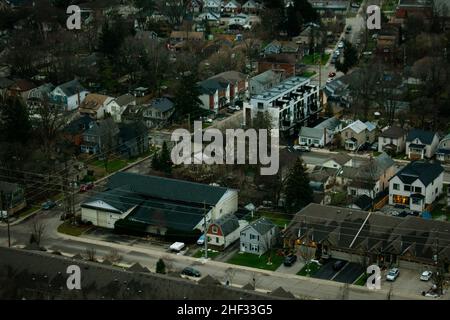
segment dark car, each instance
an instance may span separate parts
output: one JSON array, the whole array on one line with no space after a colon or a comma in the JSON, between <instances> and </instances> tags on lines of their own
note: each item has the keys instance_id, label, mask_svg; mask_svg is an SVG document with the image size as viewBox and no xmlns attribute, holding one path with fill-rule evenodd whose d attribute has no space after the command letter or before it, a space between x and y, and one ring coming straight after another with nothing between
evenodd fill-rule
<instances>
[{"instance_id":1,"label":"dark car","mask_svg":"<svg viewBox=\"0 0 450 320\"><path fill-rule=\"evenodd\" d=\"M293 254L291 254L286 256L285 255L284 261L284 265L287 266L292 266L297 260L297 256Z\"/></svg>"},{"instance_id":2,"label":"dark car","mask_svg":"<svg viewBox=\"0 0 450 320\"><path fill-rule=\"evenodd\" d=\"M201 277L201 273L197 270L191 267L187 267L182 270L181 275L192 277Z\"/></svg>"},{"instance_id":3,"label":"dark car","mask_svg":"<svg viewBox=\"0 0 450 320\"><path fill-rule=\"evenodd\" d=\"M42 204L42 210L49 210L56 206L56 203L55 202L51 200L47 200L46 202Z\"/></svg>"},{"instance_id":4,"label":"dark car","mask_svg":"<svg viewBox=\"0 0 450 320\"><path fill-rule=\"evenodd\" d=\"M81 192L85 192L89 190L93 189L94 185L92 182L88 182L90 183L82 184L80 187L79 191Z\"/></svg>"},{"instance_id":5,"label":"dark car","mask_svg":"<svg viewBox=\"0 0 450 320\"><path fill-rule=\"evenodd\" d=\"M339 260L335 262L334 261L333 268L336 271L341 270L346 263L345 261Z\"/></svg>"}]
</instances>

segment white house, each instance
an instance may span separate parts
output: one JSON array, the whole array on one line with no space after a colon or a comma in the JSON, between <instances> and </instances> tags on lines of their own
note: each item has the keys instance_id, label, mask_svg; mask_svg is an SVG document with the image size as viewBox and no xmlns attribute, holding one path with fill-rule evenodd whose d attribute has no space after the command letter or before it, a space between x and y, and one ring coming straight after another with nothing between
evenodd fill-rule
<instances>
[{"instance_id":1,"label":"white house","mask_svg":"<svg viewBox=\"0 0 450 320\"><path fill-rule=\"evenodd\" d=\"M406 154L410 160L416 160L433 157L438 147L439 142L439 138L437 133L426 131L419 129L413 129L408 133L406 140Z\"/></svg>"},{"instance_id":2,"label":"white house","mask_svg":"<svg viewBox=\"0 0 450 320\"><path fill-rule=\"evenodd\" d=\"M449 162L450 160L450 134L448 134L441 140L439 144L436 152L436 156L437 160L445 162Z\"/></svg>"},{"instance_id":3,"label":"white house","mask_svg":"<svg viewBox=\"0 0 450 320\"><path fill-rule=\"evenodd\" d=\"M278 227L271 221L263 217L244 227L240 233L240 252L246 252L261 255L265 253L270 249L271 249L276 242L276 240L278 233Z\"/></svg>"},{"instance_id":4,"label":"white house","mask_svg":"<svg viewBox=\"0 0 450 320\"><path fill-rule=\"evenodd\" d=\"M332 117L325 120L319 124L312 128L308 127L302 127L299 134L299 144L317 147L323 147L328 144L332 142L334 135L342 129L342 125L340 120L334 117Z\"/></svg>"},{"instance_id":5,"label":"white house","mask_svg":"<svg viewBox=\"0 0 450 320\"><path fill-rule=\"evenodd\" d=\"M203 4L203 12L213 12L219 14L220 14L221 10L221 6L222 2L221 0L205 0Z\"/></svg>"},{"instance_id":6,"label":"white house","mask_svg":"<svg viewBox=\"0 0 450 320\"><path fill-rule=\"evenodd\" d=\"M359 147L366 143L373 143L375 139L376 129L375 125L368 121L364 123L359 120L353 122L346 127L342 129L341 134L346 151L347 150L353 151L358 150Z\"/></svg>"},{"instance_id":7,"label":"white house","mask_svg":"<svg viewBox=\"0 0 450 320\"><path fill-rule=\"evenodd\" d=\"M406 131L402 128L396 126L392 126L382 131L378 138L378 152L382 152L384 151L396 154L404 151L406 146Z\"/></svg>"},{"instance_id":8,"label":"white house","mask_svg":"<svg viewBox=\"0 0 450 320\"><path fill-rule=\"evenodd\" d=\"M229 27L235 26L243 28L250 28L250 19L248 15L240 13L229 18L229 22L228 23Z\"/></svg>"},{"instance_id":9,"label":"white house","mask_svg":"<svg viewBox=\"0 0 450 320\"><path fill-rule=\"evenodd\" d=\"M393 205L397 204L404 205L414 212L422 212L442 194L443 190L443 181L444 169L440 164L421 161L415 161L408 164L395 175L389 182L389 204Z\"/></svg>"},{"instance_id":10,"label":"white house","mask_svg":"<svg viewBox=\"0 0 450 320\"><path fill-rule=\"evenodd\" d=\"M322 167L341 170L343 167L347 166L351 166L352 160L352 158L346 153L337 153L339 154L334 154L329 158L323 162Z\"/></svg>"},{"instance_id":11,"label":"white house","mask_svg":"<svg viewBox=\"0 0 450 320\"><path fill-rule=\"evenodd\" d=\"M135 106L136 104L136 97L132 95L127 93L116 98L109 102L106 107L106 112L111 115L113 119L116 123L120 123L122 120L122 115L125 110L130 106Z\"/></svg>"},{"instance_id":12,"label":"white house","mask_svg":"<svg viewBox=\"0 0 450 320\"><path fill-rule=\"evenodd\" d=\"M86 95L84 100L79 107L79 113L82 115L88 115L94 119L103 119L109 103L115 98L104 95L93 93Z\"/></svg>"},{"instance_id":13,"label":"white house","mask_svg":"<svg viewBox=\"0 0 450 320\"><path fill-rule=\"evenodd\" d=\"M199 98L202 102L202 108L216 112L216 113L227 104L230 103L230 83L222 78L212 78L205 80L198 83L200 90L200 94Z\"/></svg>"},{"instance_id":14,"label":"white house","mask_svg":"<svg viewBox=\"0 0 450 320\"><path fill-rule=\"evenodd\" d=\"M89 92L80 84L77 79L67 82L56 87L50 94L50 99L52 103L59 105L68 111L74 110L78 108L84 100L86 96Z\"/></svg>"},{"instance_id":15,"label":"white house","mask_svg":"<svg viewBox=\"0 0 450 320\"><path fill-rule=\"evenodd\" d=\"M222 7L224 12L233 13L237 12L240 7L240 4L235 0L230 0L225 3L222 4Z\"/></svg>"}]
</instances>

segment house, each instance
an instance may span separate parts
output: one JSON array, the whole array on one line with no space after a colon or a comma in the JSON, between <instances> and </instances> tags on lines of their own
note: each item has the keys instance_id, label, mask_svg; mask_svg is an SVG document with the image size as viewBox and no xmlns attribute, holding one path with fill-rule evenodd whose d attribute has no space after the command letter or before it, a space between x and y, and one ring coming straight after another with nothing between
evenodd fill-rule
<instances>
[{"instance_id":1,"label":"house","mask_svg":"<svg viewBox=\"0 0 450 320\"><path fill-rule=\"evenodd\" d=\"M340 169L326 167L318 165L313 168L312 171L308 172L308 176L310 181L310 185L314 192L315 193L320 193L324 194L325 192L329 191L336 181L336 177Z\"/></svg>"},{"instance_id":2,"label":"house","mask_svg":"<svg viewBox=\"0 0 450 320\"><path fill-rule=\"evenodd\" d=\"M400 31L401 27L399 24L387 23L382 25L382 29L377 32L378 35L376 41L376 55L387 61L393 62L398 52L401 39L401 35Z\"/></svg>"},{"instance_id":3,"label":"house","mask_svg":"<svg viewBox=\"0 0 450 320\"><path fill-rule=\"evenodd\" d=\"M249 79L249 91L250 95L256 95L261 94L266 91L278 84L283 80L283 72L278 71L274 70L268 70L261 73Z\"/></svg>"},{"instance_id":4,"label":"house","mask_svg":"<svg viewBox=\"0 0 450 320\"><path fill-rule=\"evenodd\" d=\"M396 126L392 126L382 131L378 138L378 152L387 152L390 154L394 155L399 153L404 152L406 145L406 131L402 128Z\"/></svg>"},{"instance_id":5,"label":"house","mask_svg":"<svg viewBox=\"0 0 450 320\"><path fill-rule=\"evenodd\" d=\"M208 243L208 247L218 248L218 249L222 250L226 248L232 244L240 238L240 231L249 223L244 220L239 221L236 215L232 214L227 215L223 216L218 219L211 221L208 227L207 235Z\"/></svg>"},{"instance_id":6,"label":"house","mask_svg":"<svg viewBox=\"0 0 450 320\"><path fill-rule=\"evenodd\" d=\"M82 142L80 146L81 152L84 153L95 154L107 151L114 151L117 146L118 142L118 136L119 130L115 122L110 117L105 119L89 123L89 128L85 130L82 134Z\"/></svg>"},{"instance_id":7,"label":"house","mask_svg":"<svg viewBox=\"0 0 450 320\"><path fill-rule=\"evenodd\" d=\"M92 122L96 121L90 117L86 115L77 118L71 121L62 131L63 136L66 141L78 147L80 147L83 141L83 134L85 130L89 129Z\"/></svg>"},{"instance_id":8,"label":"house","mask_svg":"<svg viewBox=\"0 0 450 320\"><path fill-rule=\"evenodd\" d=\"M152 99L148 105L143 106L142 118L148 128L152 128L162 124L166 123L175 111L174 104L170 99L166 97Z\"/></svg>"},{"instance_id":9,"label":"house","mask_svg":"<svg viewBox=\"0 0 450 320\"><path fill-rule=\"evenodd\" d=\"M301 127L299 135L299 144L304 145L318 147L323 147L331 143L335 134L339 132L342 128L342 124L340 120L334 117L332 117L323 121L314 127L313 128L307 127Z\"/></svg>"},{"instance_id":10,"label":"house","mask_svg":"<svg viewBox=\"0 0 450 320\"><path fill-rule=\"evenodd\" d=\"M442 194L443 190L443 181L444 169L440 164L421 161L415 161L409 163L392 178L389 183L389 204L394 205L396 204L408 206L411 210L417 212L422 212Z\"/></svg>"},{"instance_id":11,"label":"house","mask_svg":"<svg viewBox=\"0 0 450 320\"><path fill-rule=\"evenodd\" d=\"M279 84L257 95L252 96L249 104L244 102L244 124L250 124L253 118L257 117L257 112L268 112L272 119L272 127L278 129L283 133L288 134L293 134L295 127L306 123L309 118L316 117L321 110L319 99L319 89L317 85L313 85L310 79L299 77L292 77L283 81Z\"/></svg>"},{"instance_id":12,"label":"house","mask_svg":"<svg viewBox=\"0 0 450 320\"><path fill-rule=\"evenodd\" d=\"M105 112L109 114L117 124L122 122L122 115L126 109L130 106L132 106L136 105L136 97L128 93L123 95L122 95L112 100L106 105L106 109Z\"/></svg>"},{"instance_id":13,"label":"house","mask_svg":"<svg viewBox=\"0 0 450 320\"><path fill-rule=\"evenodd\" d=\"M366 195L367 194L362 194L361 196L357 197L349 207L353 209L355 209L363 211L368 211L372 210L373 206L373 199Z\"/></svg>"},{"instance_id":14,"label":"house","mask_svg":"<svg viewBox=\"0 0 450 320\"><path fill-rule=\"evenodd\" d=\"M342 152L340 153L334 154L329 157L324 163L323 161L322 167L336 169L342 170L341 169L346 166L351 166L352 158L346 153Z\"/></svg>"},{"instance_id":15,"label":"house","mask_svg":"<svg viewBox=\"0 0 450 320\"><path fill-rule=\"evenodd\" d=\"M448 134L440 141L436 152L436 159L443 162L449 162L450 160L450 134Z\"/></svg>"},{"instance_id":16,"label":"house","mask_svg":"<svg viewBox=\"0 0 450 320\"><path fill-rule=\"evenodd\" d=\"M343 76L342 78L337 79L330 82L327 82L323 91L327 104L333 107L338 107L349 108L352 101L350 89L350 84L342 80Z\"/></svg>"},{"instance_id":17,"label":"house","mask_svg":"<svg viewBox=\"0 0 450 320\"><path fill-rule=\"evenodd\" d=\"M264 47L263 52L266 55L274 54L278 54L281 53L282 45L280 41L276 40L275 40L271 42Z\"/></svg>"},{"instance_id":18,"label":"house","mask_svg":"<svg viewBox=\"0 0 450 320\"><path fill-rule=\"evenodd\" d=\"M222 13L221 12L222 1L220 0L204 0L203 3L203 12L212 12L218 14Z\"/></svg>"},{"instance_id":19,"label":"house","mask_svg":"<svg viewBox=\"0 0 450 320\"><path fill-rule=\"evenodd\" d=\"M43 103L51 101L50 100L50 96L51 92L55 89L54 85L50 83L47 83L32 89L28 92L25 98L25 100L27 107L28 107L30 116L35 117L36 117L36 108L37 108L43 105Z\"/></svg>"},{"instance_id":20,"label":"house","mask_svg":"<svg viewBox=\"0 0 450 320\"><path fill-rule=\"evenodd\" d=\"M341 174L344 181L347 185L347 194L353 198L357 198L363 195L365 195L373 199L377 198L382 193L389 188L389 181L396 173L395 163L391 157L385 153L381 153L378 157L370 159L357 167L344 167Z\"/></svg>"},{"instance_id":21,"label":"house","mask_svg":"<svg viewBox=\"0 0 450 320\"><path fill-rule=\"evenodd\" d=\"M137 98L138 97L144 97L150 94L150 89L146 87L137 87L133 89L132 88L131 93L132 95Z\"/></svg>"},{"instance_id":22,"label":"house","mask_svg":"<svg viewBox=\"0 0 450 320\"><path fill-rule=\"evenodd\" d=\"M205 12L200 14L199 14L196 19L199 22L206 22L210 25L214 25L216 26L220 24L220 21L221 17L219 13L213 12Z\"/></svg>"},{"instance_id":23,"label":"house","mask_svg":"<svg viewBox=\"0 0 450 320\"><path fill-rule=\"evenodd\" d=\"M0 191L3 196L3 202L4 200L3 208L0 207L0 211L2 210L6 211L8 215L12 215L25 208L27 204L25 197L25 192L23 186L16 183L12 183L4 181L0 181Z\"/></svg>"},{"instance_id":24,"label":"house","mask_svg":"<svg viewBox=\"0 0 450 320\"><path fill-rule=\"evenodd\" d=\"M403 268L424 270L424 264L430 266L435 265L434 255L438 254L441 259L450 259L449 249L450 239L447 222L432 220L428 220L410 215L406 217L396 217L375 212L368 212L350 208L327 206L311 203L296 214L283 234L284 246L297 250L303 246L310 247L315 259L328 258L341 259L366 265L375 264L381 267L389 267L393 265ZM439 247L435 246L438 241Z\"/></svg>"},{"instance_id":25,"label":"house","mask_svg":"<svg viewBox=\"0 0 450 320\"><path fill-rule=\"evenodd\" d=\"M136 122L138 123L122 124L119 125L118 142L118 151L123 157L130 158L134 158L139 156L143 154L148 151L149 147L148 128L141 122Z\"/></svg>"},{"instance_id":26,"label":"house","mask_svg":"<svg viewBox=\"0 0 450 320\"><path fill-rule=\"evenodd\" d=\"M229 90L230 102L234 102L238 100L243 100L249 98L248 88L249 84L248 83L248 76L240 72L236 71L225 71L214 76L208 79L219 79L219 81L225 80L229 85Z\"/></svg>"},{"instance_id":27,"label":"house","mask_svg":"<svg viewBox=\"0 0 450 320\"><path fill-rule=\"evenodd\" d=\"M219 77L217 78L210 78L200 82L198 84L200 90L200 94L199 98L202 102L202 108L213 111L216 113L221 109L226 106L226 104L230 103L230 84L224 78Z\"/></svg>"},{"instance_id":28,"label":"house","mask_svg":"<svg viewBox=\"0 0 450 320\"><path fill-rule=\"evenodd\" d=\"M180 42L187 41L200 41L204 40L204 34L203 32L185 31L172 31L170 35L170 43L173 45Z\"/></svg>"},{"instance_id":29,"label":"house","mask_svg":"<svg viewBox=\"0 0 450 320\"><path fill-rule=\"evenodd\" d=\"M222 7L224 12L229 13L236 13L240 10L241 6L240 3L235 0L229 0L225 3L222 3Z\"/></svg>"},{"instance_id":30,"label":"house","mask_svg":"<svg viewBox=\"0 0 450 320\"><path fill-rule=\"evenodd\" d=\"M93 93L88 93L85 98L79 107L79 111L80 115L87 115L94 119L103 119L107 110L107 105L115 99L105 95Z\"/></svg>"},{"instance_id":31,"label":"house","mask_svg":"<svg viewBox=\"0 0 450 320\"><path fill-rule=\"evenodd\" d=\"M341 131L342 143L346 150L355 151L361 146L366 143L372 144L375 141L376 127L375 125L368 121L364 123L358 119L357 121L353 122L346 127Z\"/></svg>"},{"instance_id":32,"label":"house","mask_svg":"<svg viewBox=\"0 0 450 320\"><path fill-rule=\"evenodd\" d=\"M258 61L258 74L268 70L274 70L283 71L287 74L285 75L294 76L297 74L297 58L295 55L285 53L281 53L277 54L268 54L264 57L260 58Z\"/></svg>"},{"instance_id":33,"label":"house","mask_svg":"<svg viewBox=\"0 0 450 320\"><path fill-rule=\"evenodd\" d=\"M71 111L77 109L81 104L84 100L88 93L88 92L76 79L71 81L64 83L58 86L51 92L50 97L50 101L54 104L61 106L65 111Z\"/></svg>"},{"instance_id":34,"label":"house","mask_svg":"<svg viewBox=\"0 0 450 320\"><path fill-rule=\"evenodd\" d=\"M232 29L250 29L250 18L248 15L241 13L240 13L229 18L228 25L229 28Z\"/></svg>"},{"instance_id":35,"label":"house","mask_svg":"<svg viewBox=\"0 0 450 320\"><path fill-rule=\"evenodd\" d=\"M26 99L27 95L28 95L29 91L36 87L36 85L30 81L29 81L25 79L17 79L8 87L7 91L7 95L10 96L19 96L23 98L24 99Z\"/></svg>"},{"instance_id":36,"label":"house","mask_svg":"<svg viewBox=\"0 0 450 320\"><path fill-rule=\"evenodd\" d=\"M342 15L346 13L349 9L351 1L347 0L308 0L312 6L318 13L322 15L327 13L328 12L332 12L335 16L338 15Z\"/></svg>"},{"instance_id":37,"label":"house","mask_svg":"<svg viewBox=\"0 0 450 320\"><path fill-rule=\"evenodd\" d=\"M278 227L271 221L263 217L247 225L240 233L240 251L260 255L262 255L272 248L276 242L278 234Z\"/></svg>"},{"instance_id":38,"label":"house","mask_svg":"<svg viewBox=\"0 0 450 320\"><path fill-rule=\"evenodd\" d=\"M292 42L303 48L303 53L306 54L310 54L310 50L313 46L311 43L313 40L315 45L322 43L325 36L323 32L320 31L320 26L319 26L315 24L311 24L302 30L298 36L292 37Z\"/></svg>"},{"instance_id":39,"label":"house","mask_svg":"<svg viewBox=\"0 0 450 320\"><path fill-rule=\"evenodd\" d=\"M249 14L256 14L261 9L261 5L257 2L253 0L248 0L243 4L241 8L242 12Z\"/></svg>"},{"instance_id":40,"label":"house","mask_svg":"<svg viewBox=\"0 0 450 320\"><path fill-rule=\"evenodd\" d=\"M415 160L427 158L429 159L433 157L439 144L439 138L437 133L432 132L419 129L411 129L406 138L406 154L410 160Z\"/></svg>"},{"instance_id":41,"label":"house","mask_svg":"<svg viewBox=\"0 0 450 320\"><path fill-rule=\"evenodd\" d=\"M95 225L101 225L122 232L133 234L146 235L150 234L184 242L196 240L204 229L205 217L207 224L216 221L222 217L236 212L238 208L238 195L237 190L186 181L124 172L119 172L109 178L107 184L107 192L117 191L131 193L124 198L132 198L134 201L128 201L128 206L117 212L115 205L120 205L120 201L116 197L104 196L104 193L98 193L93 197L102 196L106 204L92 205L85 205L94 202L90 198L81 205L83 221L90 221ZM110 223L101 222L106 220Z\"/></svg>"},{"instance_id":42,"label":"house","mask_svg":"<svg viewBox=\"0 0 450 320\"><path fill-rule=\"evenodd\" d=\"M414 16L420 19L422 19L427 23L431 22L433 15L434 5L432 0L399 0L396 7L395 16L395 20L398 22L405 23L408 18Z\"/></svg>"},{"instance_id":43,"label":"house","mask_svg":"<svg viewBox=\"0 0 450 320\"><path fill-rule=\"evenodd\" d=\"M202 7L203 3L203 1L201 0L193 0L189 2L189 6L188 9L192 12L197 13L201 12Z\"/></svg>"}]
</instances>

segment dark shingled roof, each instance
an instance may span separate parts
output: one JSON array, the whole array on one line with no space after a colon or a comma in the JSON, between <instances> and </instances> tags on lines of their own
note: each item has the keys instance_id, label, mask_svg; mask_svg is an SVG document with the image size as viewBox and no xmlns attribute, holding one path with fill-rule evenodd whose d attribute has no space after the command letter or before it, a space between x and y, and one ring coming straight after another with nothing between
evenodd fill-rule
<instances>
[{"instance_id":1,"label":"dark shingled roof","mask_svg":"<svg viewBox=\"0 0 450 320\"><path fill-rule=\"evenodd\" d=\"M208 205L215 205L227 191L227 188L207 185L181 180L172 179L161 177L137 174L125 172L119 172L110 177L108 181L108 188L112 189L125 186L128 186L129 190L148 197L191 203L203 204L204 202Z\"/></svg>"},{"instance_id":2,"label":"dark shingled roof","mask_svg":"<svg viewBox=\"0 0 450 320\"><path fill-rule=\"evenodd\" d=\"M391 126L380 134L380 137L393 138L399 138L405 135L406 133L406 131L400 127L395 126Z\"/></svg>"},{"instance_id":3,"label":"dark shingled roof","mask_svg":"<svg viewBox=\"0 0 450 320\"><path fill-rule=\"evenodd\" d=\"M165 112L174 108L174 103L169 99L164 97L162 98L153 99L150 103L151 107L156 109L162 112Z\"/></svg>"},{"instance_id":4,"label":"dark shingled roof","mask_svg":"<svg viewBox=\"0 0 450 320\"><path fill-rule=\"evenodd\" d=\"M59 85L59 88L69 97L74 95L78 93L79 92L85 91L85 88L80 84L78 80L73 80Z\"/></svg>"},{"instance_id":5,"label":"dark shingled roof","mask_svg":"<svg viewBox=\"0 0 450 320\"><path fill-rule=\"evenodd\" d=\"M272 221L267 219L264 217L263 217L253 222L248 226L245 229L249 227L253 227L260 235L264 235L276 226Z\"/></svg>"},{"instance_id":6,"label":"dark shingled roof","mask_svg":"<svg viewBox=\"0 0 450 320\"><path fill-rule=\"evenodd\" d=\"M367 211L371 208L372 204L372 199L368 196L364 194L365 195L362 195L355 200L354 204L360 208L362 210Z\"/></svg>"},{"instance_id":7,"label":"dark shingled roof","mask_svg":"<svg viewBox=\"0 0 450 320\"><path fill-rule=\"evenodd\" d=\"M407 136L406 141L409 142L410 142L417 138L423 143L426 144L431 144L436 133L419 129L412 129Z\"/></svg>"},{"instance_id":8,"label":"dark shingled roof","mask_svg":"<svg viewBox=\"0 0 450 320\"><path fill-rule=\"evenodd\" d=\"M99 209L95 206L89 204L95 201L101 201L117 209L119 211L115 212L120 214L129 210L137 205L141 204L145 200L140 195L132 193L124 188L119 188L110 190L97 194L90 198L85 201L81 206L87 208L94 208L98 210ZM108 212L113 212L112 210L108 210Z\"/></svg>"},{"instance_id":9,"label":"dark shingled roof","mask_svg":"<svg viewBox=\"0 0 450 320\"><path fill-rule=\"evenodd\" d=\"M233 214L229 214L218 219L213 222L214 223L220 226L221 229L224 236L226 236L234 231L239 228L239 222L237 217Z\"/></svg>"},{"instance_id":10,"label":"dark shingled roof","mask_svg":"<svg viewBox=\"0 0 450 320\"><path fill-rule=\"evenodd\" d=\"M433 163L422 161L416 161L410 163L398 172L396 176L398 176L401 181L407 184L411 184L418 179L426 186L427 186L437 178L444 170L442 166L437 163Z\"/></svg>"}]
</instances>

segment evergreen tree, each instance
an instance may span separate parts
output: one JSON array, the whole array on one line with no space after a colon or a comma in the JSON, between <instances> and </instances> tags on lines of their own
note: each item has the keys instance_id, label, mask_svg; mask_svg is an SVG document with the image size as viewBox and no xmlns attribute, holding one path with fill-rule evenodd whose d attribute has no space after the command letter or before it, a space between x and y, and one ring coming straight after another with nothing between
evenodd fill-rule
<instances>
[{"instance_id":1,"label":"evergreen tree","mask_svg":"<svg viewBox=\"0 0 450 320\"><path fill-rule=\"evenodd\" d=\"M344 41L344 55L343 62L342 62L338 59L336 62L336 70L340 71L346 74L351 68L357 64L358 60L358 55L357 50L353 47L351 43L345 40Z\"/></svg>"},{"instance_id":2,"label":"evergreen tree","mask_svg":"<svg viewBox=\"0 0 450 320\"><path fill-rule=\"evenodd\" d=\"M187 75L183 76L178 85L175 92L174 97L174 101L176 116L178 119L182 119L188 114L197 114L202 103L199 97L200 95L200 90L197 84L197 79L195 75L191 72ZM191 119L195 118L191 116Z\"/></svg>"},{"instance_id":3,"label":"evergreen tree","mask_svg":"<svg viewBox=\"0 0 450 320\"><path fill-rule=\"evenodd\" d=\"M152 159L152 168L158 171L165 172L163 173L169 174L171 173L173 164L171 160L170 152L165 141L164 140L161 151L159 153L155 153Z\"/></svg>"},{"instance_id":4,"label":"evergreen tree","mask_svg":"<svg viewBox=\"0 0 450 320\"><path fill-rule=\"evenodd\" d=\"M287 30L286 31L288 35L290 37L298 35L301 29L301 20L299 12L298 12L294 6L290 6L286 8L287 14L287 21L286 26Z\"/></svg>"},{"instance_id":5,"label":"evergreen tree","mask_svg":"<svg viewBox=\"0 0 450 320\"><path fill-rule=\"evenodd\" d=\"M0 98L0 114L1 116L0 121L2 124L0 127L0 141L11 143L15 143L26 144L30 137L31 129L31 125L27 108L25 104L18 97Z\"/></svg>"},{"instance_id":6,"label":"evergreen tree","mask_svg":"<svg viewBox=\"0 0 450 320\"><path fill-rule=\"evenodd\" d=\"M156 268L156 273L165 274L166 272L166 266L163 260L161 258L157 261Z\"/></svg>"},{"instance_id":7,"label":"evergreen tree","mask_svg":"<svg viewBox=\"0 0 450 320\"><path fill-rule=\"evenodd\" d=\"M288 212L295 212L308 204L313 201L313 192L309 184L309 179L305 170L302 160L298 158L294 166L290 171L286 180L285 189L284 191L285 195L285 207Z\"/></svg>"}]
</instances>

